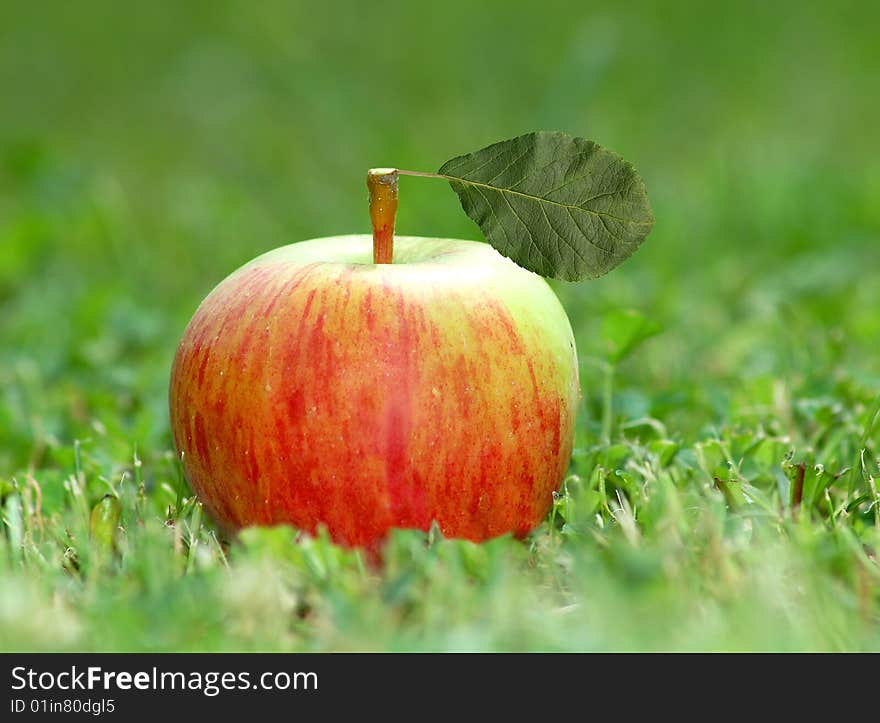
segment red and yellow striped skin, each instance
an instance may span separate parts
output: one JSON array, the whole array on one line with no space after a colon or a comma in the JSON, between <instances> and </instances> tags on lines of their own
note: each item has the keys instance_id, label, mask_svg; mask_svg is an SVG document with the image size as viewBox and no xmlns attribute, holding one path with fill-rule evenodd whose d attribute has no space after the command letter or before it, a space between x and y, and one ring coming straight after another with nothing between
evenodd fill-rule
<instances>
[{"instance_id":1,"label":"red and yellow striped skin","mask_svg":"<svg viewBox=\"0 0 880 723\"><path fill-rule=\"evenodd\" d=\"M189 482L219 526L229 533L244 526L288 523L312 533L323 523L335 541L352 546L375 546L392 527L428 529L434 519L444 535L480 541L509 532L523 536L543 519L568 465L572 447L575 409L580 395L574 341L565 313L544 280L518 267L483 243L397 237L393 265L372 265L370 237L358 236L315 240L278 249L254 260L221 283L202 303L185 332L173 364L170 392L172 433Z\"/></svg>"}]
</instances>

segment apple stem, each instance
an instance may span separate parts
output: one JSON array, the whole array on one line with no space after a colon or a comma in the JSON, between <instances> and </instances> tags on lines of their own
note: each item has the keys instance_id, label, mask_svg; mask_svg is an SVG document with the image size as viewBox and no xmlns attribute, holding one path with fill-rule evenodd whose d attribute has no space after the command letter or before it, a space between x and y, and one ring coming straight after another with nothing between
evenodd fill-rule
<instances>
[{"instance_id":1,"label":"apple stem","mask_svg":"<svg viewBox=\"0 0 880 723\"><path fill-rule=\"evenodd\" d=\"M373 234L373 259L375 264L391 264L393 260L393 238L398 202L398 170L389 168L376 168L368 170L367 181L367 186L369 190L369 205Z\"/></svg>"}]
</instances>

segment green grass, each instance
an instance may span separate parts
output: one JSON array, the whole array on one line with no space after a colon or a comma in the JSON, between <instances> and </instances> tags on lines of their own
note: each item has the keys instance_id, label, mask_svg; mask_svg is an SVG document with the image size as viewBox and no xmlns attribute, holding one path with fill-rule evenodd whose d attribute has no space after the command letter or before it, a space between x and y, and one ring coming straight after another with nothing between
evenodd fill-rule
<instances>
[{"instance_id":1,"label":"green grass","mask_svg":"<svg viewBox=\"0 0 880 723\"><path fill-rule=\"evenodd\" d=\"M521 650L880 650L880 468L880 244L880 193L878 8L874 3L682 3L587 5L494 1L376 6L360 3L148 3L2 4L0 23L0 650ZM290 529L250 530L224 552L181 477L167 429L167 379L174 347L200 298L237 265L283 242L367 229L364 170L384 164L431 171L454 155L536 128L562 129L595 139L634 161L647 182L658 224L643 248L616 272L592 283L555 286L576 329L584 397L570 473L547 520L526 542L503 538L479 546L406 531L392 536L381 572L324 539L296 542ZM451 191L438 183L402 179L400 233L479 238ZM661 328L610 369L611 340L621 336L627 308ZM90 509L110 492L122 502L115 547L89 537ZM792 503L802 464L802 502Z\"/></svg>"}]
</instances>

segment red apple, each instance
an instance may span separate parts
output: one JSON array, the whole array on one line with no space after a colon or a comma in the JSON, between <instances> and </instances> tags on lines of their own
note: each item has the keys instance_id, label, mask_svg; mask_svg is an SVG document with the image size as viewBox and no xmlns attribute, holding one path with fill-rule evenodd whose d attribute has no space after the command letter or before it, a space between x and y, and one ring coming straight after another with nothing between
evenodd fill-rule
<instances>
[{"instance_id":1,"label":"red apple","mask_svg":"<svg viewBox=\"0 0 880 723\"><path fill-rule=\"evenodd\" d=\"M224 280L201 304L187 328L174 361L170 389L170 412L174 440L190 484L219 526L229 533L245 526L288 523L311 533L324 524L334 540L347 545L373 546L392 528L428 529L435 520L444 535L479 541L509 532L522 537L543 519L570 460L579 387L575 343L565 311L546 282L481 242L396 237L394 264L372 264L373 245L369 235L316 239L279 248L255 259Z\"/></svg>"}]
</instances>

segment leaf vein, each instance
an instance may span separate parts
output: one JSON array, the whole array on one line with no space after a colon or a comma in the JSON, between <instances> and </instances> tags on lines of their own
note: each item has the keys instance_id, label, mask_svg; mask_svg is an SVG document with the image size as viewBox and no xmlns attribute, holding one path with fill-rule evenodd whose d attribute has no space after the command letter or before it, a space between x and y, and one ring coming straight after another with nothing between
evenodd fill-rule
<instances>
[{"instance_id":1,"label":"leaf vein","mask_svg":"<svg viewBox=\"0 0 880 723\"><path fill-rule=\"evenodd\" d=\"M620 222L626 224L639 227L648 227L652 225L654 221L637 221L625 219L610 213L559 202L531 194L515 191L511 189L493 186L487 183L474 181L470 179L440 174L448 180L458 181L464 184L476 186L488 189L503 194L511 194L523 197L536 202L549 204L555 206L584 212L599 216L604 216Z\"/></svg>"}]
</instances>

